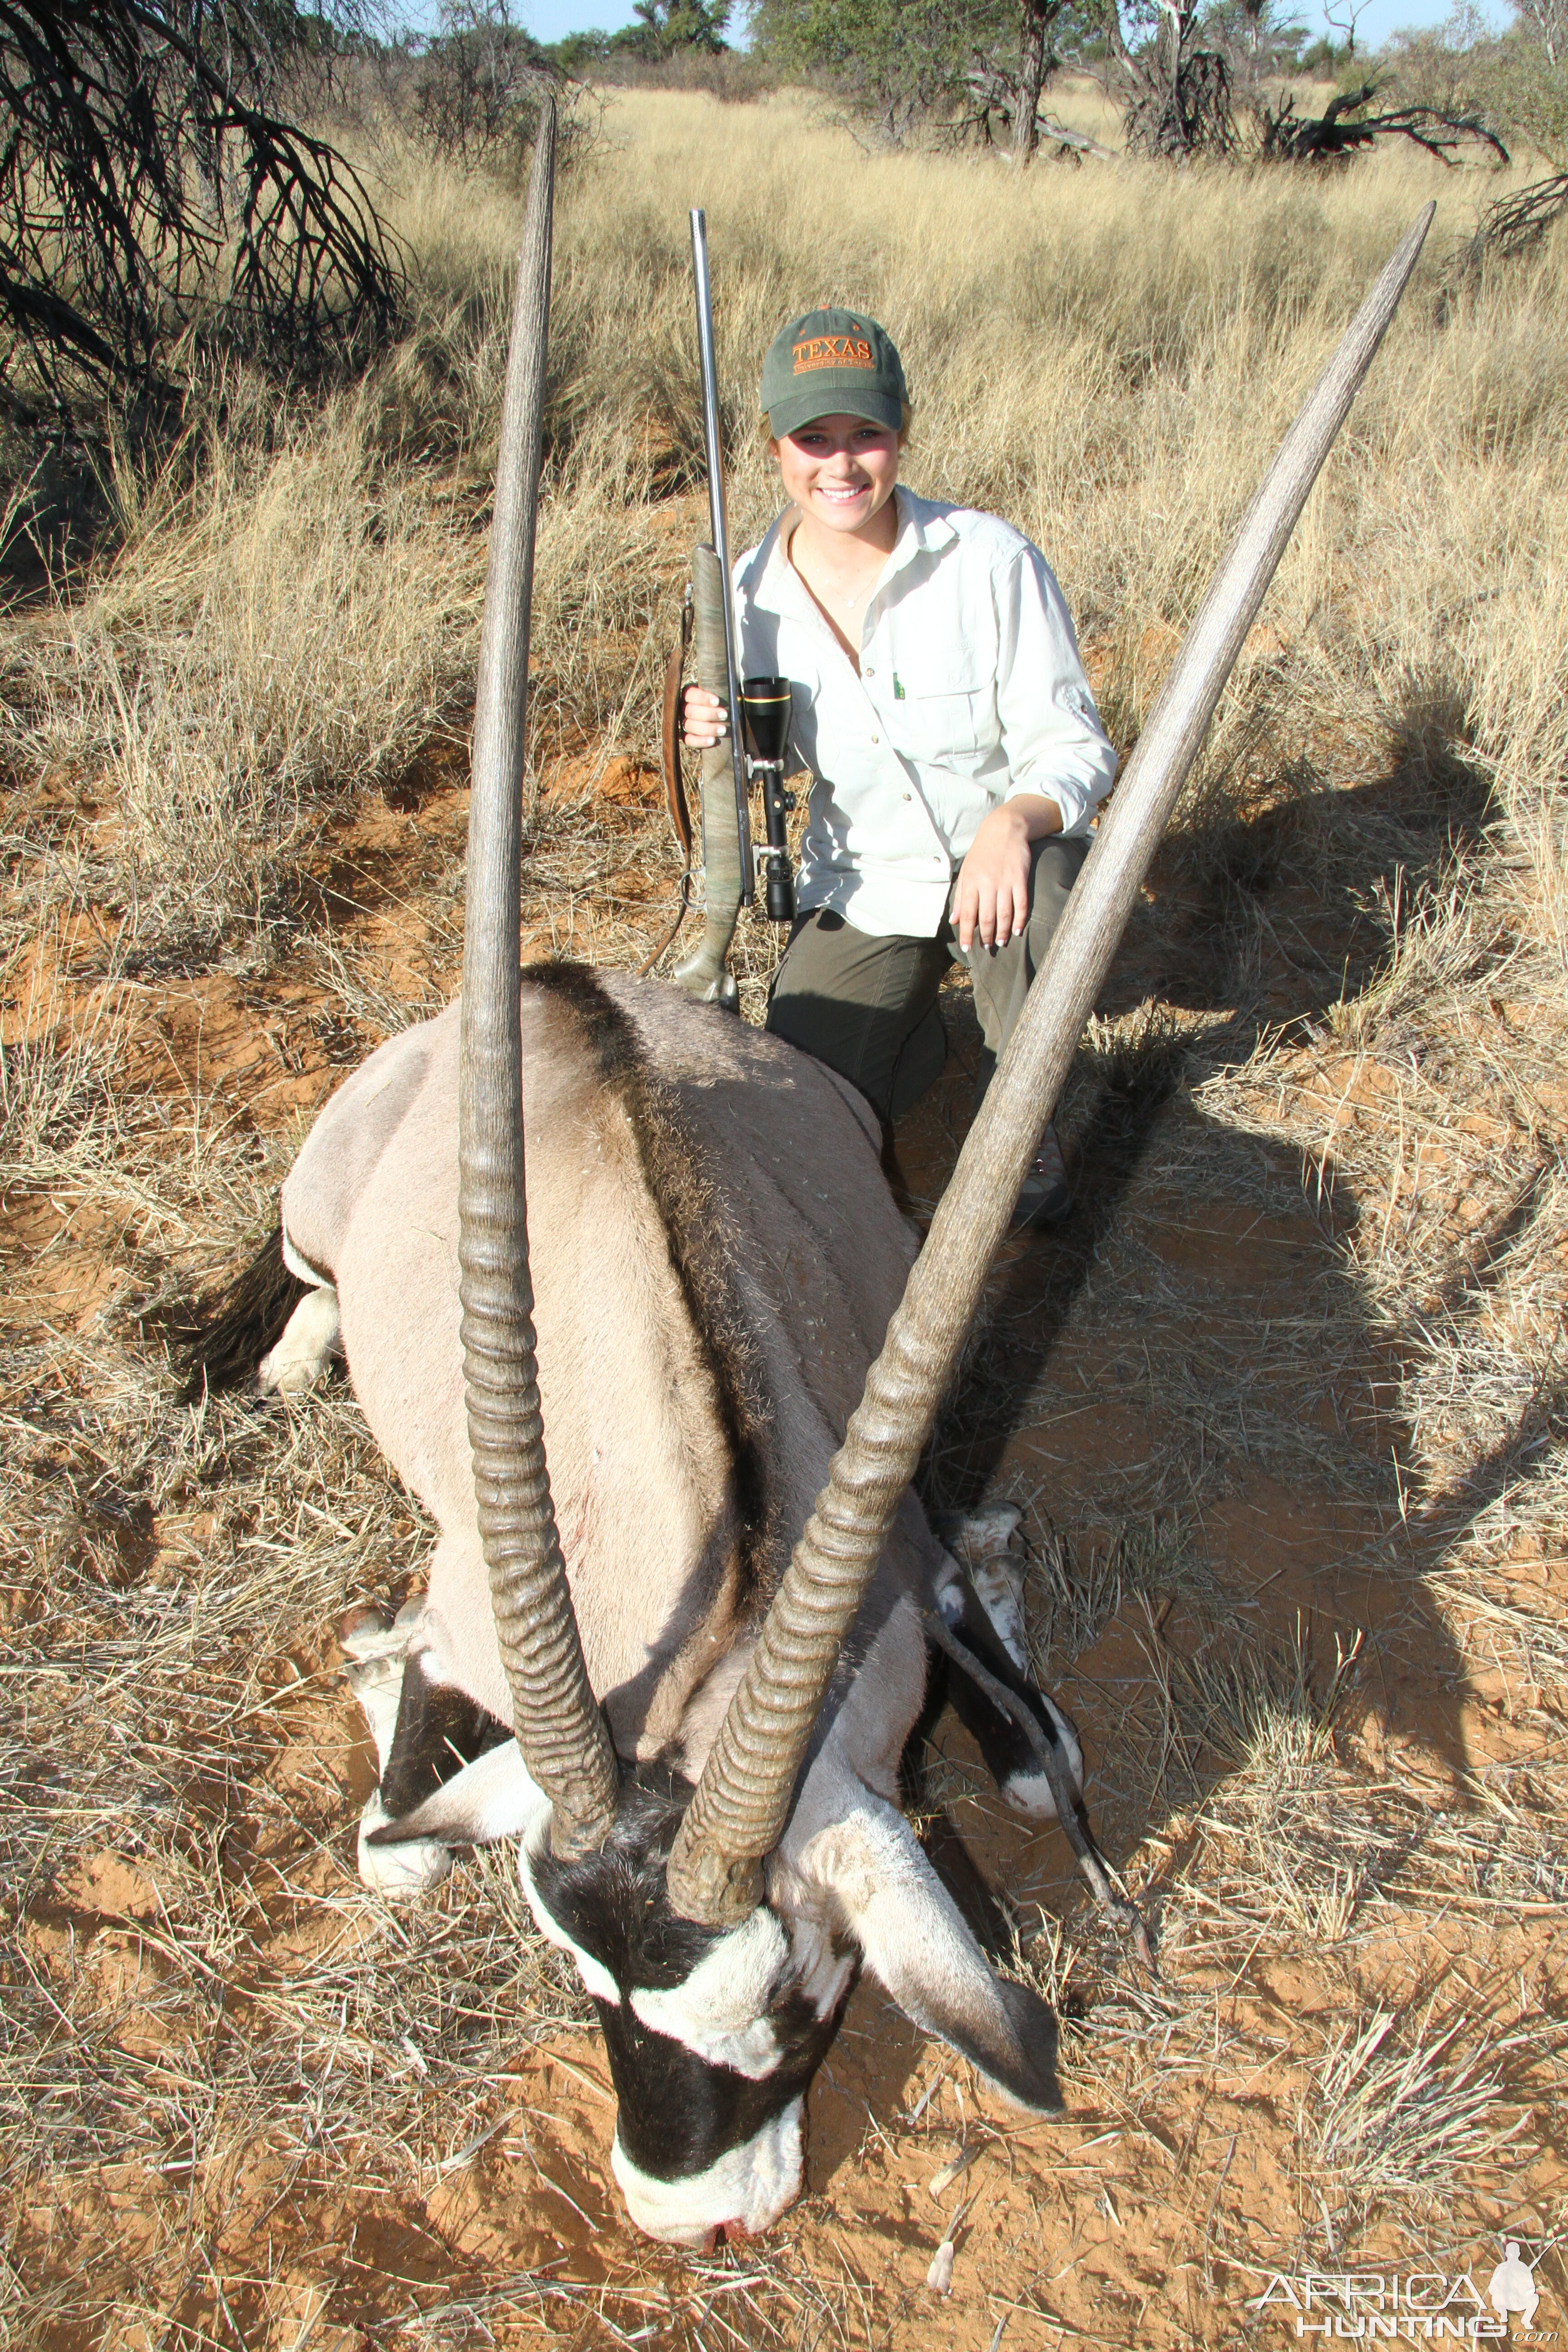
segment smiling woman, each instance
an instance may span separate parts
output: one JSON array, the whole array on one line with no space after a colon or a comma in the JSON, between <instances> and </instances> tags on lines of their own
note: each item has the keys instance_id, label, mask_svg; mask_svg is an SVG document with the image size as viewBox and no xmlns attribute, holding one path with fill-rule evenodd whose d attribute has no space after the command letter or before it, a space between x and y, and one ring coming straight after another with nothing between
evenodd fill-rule
<instances>
[{"instance_id":1,"label":"smiling woman","mask_svg":"<svg viewBox=\"0 0 1568 2352\"><path fill-rule=\"evenodd\" d=\"M789 321L768 350L760 392L787 506L768 533L735 567L744 668L791 681L793 758L812 778L796 922L771 992L767 1025L847 1077L889 1123L937 1077L946 1053L937 992L952 961L968 962L984 1040L977 1103L1018 1018L1087 852L1091 820L1115 773L1115 758L1099 721L1061 593L1037 548L995 517L919 498L897 482L911 409L899 352L874 319L826 307ZM1054 1134L1048 1128L1016 1211L1016 1229L1054 1223L1069 1206L1070 1192ZM725 717L717 698L693 687L686 701L686 741L702 748L721 739Z\"/></svg>"}]
</instances>

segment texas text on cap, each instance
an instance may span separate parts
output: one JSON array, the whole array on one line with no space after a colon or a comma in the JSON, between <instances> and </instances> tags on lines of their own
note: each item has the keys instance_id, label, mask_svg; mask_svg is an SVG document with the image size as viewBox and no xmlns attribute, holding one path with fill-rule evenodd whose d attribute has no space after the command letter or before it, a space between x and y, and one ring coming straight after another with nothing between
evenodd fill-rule
<instances>
[{"instance_id":1,"label":"texas text on cap","mask_svg":"<svg viewBox=\"0 0 1568 2352\"><path fill-rule=\"evenodd\" d=\"M762 404L775 438L793 432L816 417L838 414L858 416L897 432L900 426L907 394L902 366L896 348L883 329L866 314L829 307L804 314L782 329L767 353L762 375Z\"/></svg>"}]
</instances>

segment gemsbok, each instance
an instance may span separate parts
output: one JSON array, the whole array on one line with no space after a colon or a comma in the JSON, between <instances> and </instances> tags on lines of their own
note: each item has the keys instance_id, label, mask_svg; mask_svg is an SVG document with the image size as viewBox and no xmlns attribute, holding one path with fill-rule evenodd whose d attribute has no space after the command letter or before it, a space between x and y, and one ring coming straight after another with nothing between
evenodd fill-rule
<instances>
[{"instance_id":1,"label":"gemsbok","mask_svg":"<svg viewBox=\"0 0 1568 2352\"><path fill-rule=\"evenodd\" d=\"M1053 2017L1032 1990L996 1974L898 1807L900 1761L938 1659L1001 1784L1025 1808L1058 1814L1102 1900L1112 1898L1081 1810L1082 1762L1071 1725L1031 1683L994 1591L994 1621L910 1494L910 1476L971 1324L987 1269L1154 846L1297 517L1415 263L1431 207L1394 253L1283 444L1194 623L1103 822L1055 943L919 1253L881 1174L876 1124L856 1093L811 1059L675 987L563 966L519 972L521 752L550 273L553 121L546 106L532 169L511 331L477 694L461 1004L384 1044L327 1103L283 1189L284 1255L307 1292L260 1370L264 1387L302 1389L340 1347L371 1430L440 1527L425 1597L393 1622L362 1608L342 1638L377 1746L381 1781L360 1829L361 1870L374 1885L416 1891L446 1870L452 1847L510 1836L539 1931L570 1952L599 2014L619 2106L612 2161L633 2221L654 2236L692 2244L766 2228L800 2189L805 2095L864 1965L905 2011L1029 2110L1058 2109Z\"/></svg>"}]
</instances>

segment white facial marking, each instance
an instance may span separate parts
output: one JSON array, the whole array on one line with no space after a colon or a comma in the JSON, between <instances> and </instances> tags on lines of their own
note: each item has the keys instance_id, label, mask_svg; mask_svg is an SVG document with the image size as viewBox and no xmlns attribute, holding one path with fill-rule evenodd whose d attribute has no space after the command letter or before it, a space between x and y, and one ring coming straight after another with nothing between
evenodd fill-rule
<instances>
[{"instance_id":1,"label":"white facial marking","mask_svg":"<svg viewBox=\"0 0 1568 2352\"><path fill-rule=\"evenodd\" d=\"M680 1985L667 1990L633 1990L632 2010L650 2029L679 2042L702 2058L757 2080L773 2072L781 2054L777 2035L765 2011L790 1957L788 1940L777 1918L764 1905L713 1946Z\"/></svg>"},{"instance_id":2,"label":"white facial marking","mask_svg":"<svg viewBox=\"0 0 1568 2352\"><path fill-rule=\"evenodd\" d=\"M634 2223L648 2236L668 2242L700 2247L717 2227L737 2225L752 2236L765 2231L799 2194L803 2172L802 2097L796 2096L776 2116L769 2119L752 2140L726 2152L702 2173L666 2181L644 2172L624 2151L618 2131L612 2148L612 2167Z\"/></svg>"},{"instance_id":3,"label":"white facial marking","mask_svg":"<svg viewBox=\"0 0 1568 2352\"><path fill-rule=\"evenodd\" d=\"M621 1998L619 1988L610 1972L593 1956L570 1937L543 1903L533 1881L531 1849L537 1841L542 1843L547 1826L547 1819L519 1850L519 1874L540 1933L558 1948L566 1951L574 1959L585 1991L590 1997L618 2007Z\"/></svg>"}]
</instances>

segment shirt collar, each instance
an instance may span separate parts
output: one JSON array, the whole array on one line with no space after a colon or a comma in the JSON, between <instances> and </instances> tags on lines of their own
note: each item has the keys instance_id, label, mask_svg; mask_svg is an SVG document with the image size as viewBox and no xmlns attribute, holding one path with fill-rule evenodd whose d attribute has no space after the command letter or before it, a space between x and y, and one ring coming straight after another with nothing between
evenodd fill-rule
<instances>
[{"instance_id":1,"label":"shirt collar","mask_svg":"<svg viewBox=\"0 0 1568 2352\"><path fill-rule=\"evenodd\" d=\"M896 577L922 553L937 552L959 537L943 505L920 497L900 483L895 493L899 512L899 530L887 563L879 581L873 602L882 598ZM816 610L787 556L789 533L798 518L798 509L791 503L774 521L760 544L755 561L757 584L751 600L754 607L783 614L792 603L799 609L804 604L815 617Z\"/></svg>"},{"instance_id":2,"label":"shirt collar","mask_svg":"<svg viewBox=\"0 0 1568 2352\"><path fill-rule=\"evenodd\" d=\"M900 525L888 562L879 581L874 601L884 595L896 576L923 553L935 552L956 540L958 535L942 505L918 496L900 484L896 490Z\"/></svg>"}]
</instances>

